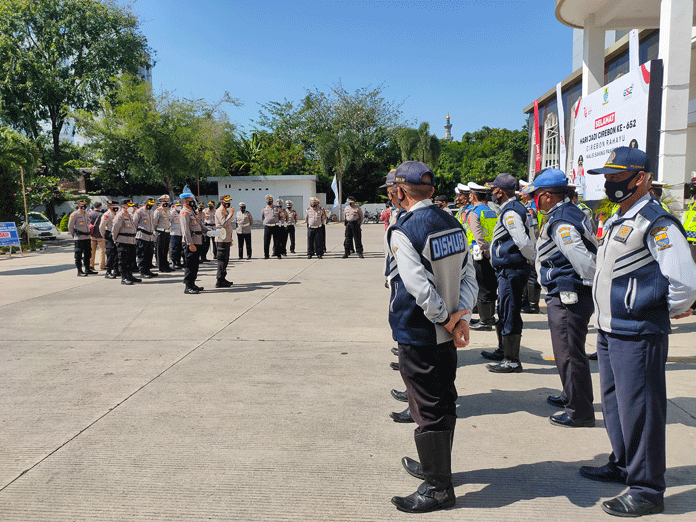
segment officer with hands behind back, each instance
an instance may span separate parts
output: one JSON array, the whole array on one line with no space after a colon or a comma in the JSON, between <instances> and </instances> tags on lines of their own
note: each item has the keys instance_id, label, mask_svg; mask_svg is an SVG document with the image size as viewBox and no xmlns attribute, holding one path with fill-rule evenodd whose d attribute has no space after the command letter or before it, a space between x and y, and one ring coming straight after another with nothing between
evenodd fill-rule
<instances>
[{"instance_id":1,"label":"officer with hands behind back","mask_svg":"<svg viewBox=\"0 0 696 522\"><path fill-rule=\"evenodd\" d=\"M451 468L451 451L456 418L456 389L454 384L457 364L457 348L467 346L469 339L468 321L477 290L475 275L463 229L454 217L433 205L430 199L434 191L435 175L425 163L408 161L398 166L394 180L398 198L405 211L388 231L389 256L394 260L387 262L391 291L389 319L394 340L398 341L399 367L406 386L411 414L416 423L415 441L420 463L406 458L401 462L411 474L425 480L413 494L405 497L393 497L392 502L399 510L407 512L426 512L454 506L455 502Z\"/></svg>"},{"instance_id":2,"label":"officer with hands behind back","mask_svg":"<svg viewBox=\"0 0 696 522\"><path fill-rule=\"evenodd\" d=\"M184 246L184 251L185 265L184 272L185 294L196 294L205 289L195 284L199 268L200 260L200 254L199 249L203 249L203 238L207 229L202 221L203 219L202 213L195 214L196 203L191 192L179 195L183 206L180 217L181 230Z\"/></svg>"},{"instance_id":3,"label":"officer with hands behind back","mask_svg":"<svg viewBox=\"0 0 696 522\"><path fill-rule=\"evenodd\" d=\"M593 292L602 406L605 425L612 449L608 464L600 467L582 466L579 474L592 480L625 483L629 488L624 494L602 503L603 511L615 516L633 517L662 512L664 508L665 474L666 393L665 372L671 318L678 319L691 315L690 307L696 296L696 266L690 256L685 233L681 223L648 194L650 162L646 152L630 147L619 147L612 152L603 168L587 171L591 175L604 175L606 196L620 206L618 212L607 220L598 250Z\"/></svg>"}]
</instances>

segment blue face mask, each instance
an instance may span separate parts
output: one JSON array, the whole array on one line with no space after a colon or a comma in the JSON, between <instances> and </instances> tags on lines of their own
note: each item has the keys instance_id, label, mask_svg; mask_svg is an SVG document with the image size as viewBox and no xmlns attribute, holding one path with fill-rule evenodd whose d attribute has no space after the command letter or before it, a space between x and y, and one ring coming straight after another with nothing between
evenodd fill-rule
<instances>
[{"instance_id":1,"label":"blue face mask","mask_svg":"<svg viewBox=\"0 0 696 522\"><path fill-rule=\"evenodd\" d=\"M635 172L631 177L619 182L612 182L605 180L604 188L608 199L614 203L620 203L630 198L639 189L637 184L632 188L628 188L629 184L635 179L639 172Z\"/></svg>"}]
</instances>

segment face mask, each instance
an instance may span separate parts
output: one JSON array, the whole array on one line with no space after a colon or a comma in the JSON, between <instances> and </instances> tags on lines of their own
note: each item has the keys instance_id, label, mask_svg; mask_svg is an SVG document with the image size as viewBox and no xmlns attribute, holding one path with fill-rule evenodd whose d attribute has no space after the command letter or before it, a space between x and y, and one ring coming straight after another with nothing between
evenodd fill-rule
<instances>
[{"instance_id":1,"label":"face mask","mask_svg":"<svg viewBox=\"0 0 696 522\"><path fill-rule=\"evenodd\" d=\"M189 201L188 204L189 207L192 208L196 208L195 202L193 201Z\"/></svg>"},{"instance_id":2,"label":"face mask","mask_svg":"<svg viewBox=\"0 0 696 522\"><path fill-rule=\"evenodd\" d=\"M317 203L311 203L311 206L315 208L317 207Z\"/></svg>"},{"instance_id":3,"label":"face mask","mask_svg":"<svg viewBox=\"0 0 696 522\"><path fill-rule=\"evenodd\" d=\"M491 194L491 201L496 204L499 204L500 202L500 197L498 193L497 192Z\"/></svg>"},{"instance_id":4,"label":"face mask","mask_svg":"<svg viewBox=\"0 0 696 522\"><path fill-rule=\"evenodd\" d=\"M86 210L86 206L82 206L82 204L79 208L82 210Z\"/></svg>"},{"instance_id":5,"label":"face mask","mask_svg":"<svg viewBox=\"0 0 696 522\"><path fill-rule=\"evenodd\" d=\"M246 209L246 208L245 206L241 206L240 209L243 213Z\"/></svg>"},{"instance_id":6,"label":"face mask","mask_svg":"<svg viewBox=\"0 0 696 522\"><path fill-rule=\"evenodd\" d=\"M152 205L146 205L146 209L149 210L152 208Z\"/></svg>"},{"instance_id":7,"label":"face mask","mask_svg":"<svg viewBox=\"0 0 696 522\"><path fill-rule=\"evenodd\" d=\"M607 197L611 202L620 203L631 197L638 189L638 184L629 190L628 186L639 173L640 172L635 172L631 177L619 182L612 182L605 180L604 186Z\"/></svg>"}]
</instances>

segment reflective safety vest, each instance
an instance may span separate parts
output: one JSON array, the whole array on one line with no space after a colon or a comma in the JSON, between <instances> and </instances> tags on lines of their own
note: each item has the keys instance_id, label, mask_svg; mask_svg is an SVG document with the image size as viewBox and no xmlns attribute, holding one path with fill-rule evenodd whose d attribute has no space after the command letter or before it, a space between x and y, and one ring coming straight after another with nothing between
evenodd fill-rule
<instances>
[{"instance_id":1,"label":"reflective safety vest","mask_svg":"<svg viewBox=\"0 0 696 522\"><path fill-rule=\"evenodd\" d=\"M694 201L689 204L688 209L684 215L683 221L683 225L687 236L687 240L692 244L696 244L696 201Z\"/></svg>"},{"instance_id":2,"label":"reflective safety vest","mask_svg":"<svg viewBox=\"0 0 696 522\"><path fill-rule=\"evenodd\" d=\"M484 203L480 203L470 211L477 215L483 231L485 242L492 243L493 233L497 222L498 214ZM474 236L468 226L465 229L470 250L475 242Z\"/></svg>"}]
</instances>

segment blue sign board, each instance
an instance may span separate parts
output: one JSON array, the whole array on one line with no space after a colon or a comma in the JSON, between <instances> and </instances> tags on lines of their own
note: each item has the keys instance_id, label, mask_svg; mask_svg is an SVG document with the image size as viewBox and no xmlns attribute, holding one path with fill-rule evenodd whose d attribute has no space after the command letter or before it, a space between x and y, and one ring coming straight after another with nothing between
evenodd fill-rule
<instances>
[{"instance_id":1,"label":"blue sign board","mask_svg":"<svg viewBox=\"0 0 696 522\"><path fill-rule=\"evenodd\" d=\"M0 222L0 247L11 246L15 245L20 247L20 240L18 232L15 223L11 222Z\"/></svg>"}]
</instances>

